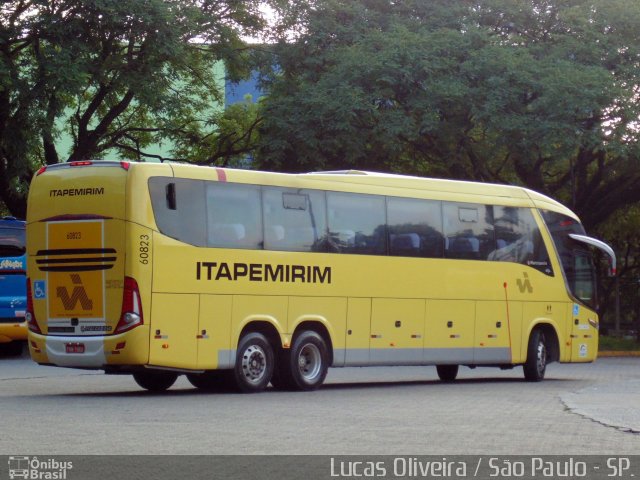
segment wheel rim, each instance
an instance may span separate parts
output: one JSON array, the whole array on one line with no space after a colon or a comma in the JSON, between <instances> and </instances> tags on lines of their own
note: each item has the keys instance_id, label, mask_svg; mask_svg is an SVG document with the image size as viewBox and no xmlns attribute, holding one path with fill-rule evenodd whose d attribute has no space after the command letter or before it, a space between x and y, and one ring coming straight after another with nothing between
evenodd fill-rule
<instances>
[{"instance_id":1,"label":"wheel rim","mask_svg":"<svg viewBox=\"0 0 640 480\"><path fill-rule=\"evenodd\" d=\"M267 372L267 358L263 349L257 345L250 345L244 352L242 358L242 368L243 374L247 381L252 384L259 384Z\"/></svg>"},{"instance_id":2,"label":"wheel rim","mask_svg":"<svg viewBox=\"0 0 640 480\"><path fill-rule=\"evenodd\" d=\"M312 343L306 343L301 349L298 358L298 367L300 375L306 382L311 383L319 376L322 368L322 356L318 347Z\"/></svg>"},{"instance_id":3,"label":"wheel rim","mask_svg":"<svg viewBox=\"0 0 640 480\"><path fill-rule=\"evenodd\" d=\"M543 338L541 338L538 344L537 349L537 368L539 373L545 372L546 364L546 349Z\"/></svg>"}]
</instances>

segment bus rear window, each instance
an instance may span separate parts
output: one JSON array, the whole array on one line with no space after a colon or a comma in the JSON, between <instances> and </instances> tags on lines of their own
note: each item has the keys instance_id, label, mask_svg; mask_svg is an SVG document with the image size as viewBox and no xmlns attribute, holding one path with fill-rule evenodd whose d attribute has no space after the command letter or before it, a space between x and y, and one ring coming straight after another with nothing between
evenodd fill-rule
<instances>
[{"instance_id":1,"label":"bus rear window","mask_svg":"<svg viewBox=\"0 0 640 480\"><path fill-rule=\"evenodd\" d=\"M24 255L25 251L25 230L21 228L14 228L0 227L0 257L16 257Z\"/></svg>"}]
</instances>

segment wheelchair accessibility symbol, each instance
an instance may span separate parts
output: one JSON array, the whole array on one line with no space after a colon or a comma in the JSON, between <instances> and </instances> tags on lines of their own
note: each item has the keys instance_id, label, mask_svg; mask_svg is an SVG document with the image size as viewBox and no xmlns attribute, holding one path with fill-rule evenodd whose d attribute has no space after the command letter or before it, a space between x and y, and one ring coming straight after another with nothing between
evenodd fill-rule
<instances>
[{"instance_id":1,"label":"wheelchair accessibility symbol","mask_svg":"<svg viewBox=\"0 0 640 480\"><path fill-rule=\"evenodd\" d=\"M42 299L46 298L46 285L44 280L39 280L41 281L34 281L34 298L37 299Z\"/></svg>"}]
</instances>

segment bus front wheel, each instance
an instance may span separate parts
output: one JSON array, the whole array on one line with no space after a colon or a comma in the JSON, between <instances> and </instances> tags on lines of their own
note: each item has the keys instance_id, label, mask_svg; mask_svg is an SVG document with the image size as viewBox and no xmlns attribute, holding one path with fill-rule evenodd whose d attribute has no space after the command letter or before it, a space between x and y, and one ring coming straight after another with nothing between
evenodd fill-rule
<instances>
[{"instance_id":1,"label":"bus front wheel","mask_svg":"<svg viewBox=\"0 0 640 480\"><path fill-rule=\"evenodd\" d=\"M256 332L251 332L244 335L239 342L234 371L234 375L237 387L244 393L256 393L264 390L269 383L273 374L274 366L274 355L272 347L267 339L263 334Z\"/></svg>"},{"instance_id":2,"label":"bus front wheel","mask_svg":"<svg viewBox=\"0 0 640 480\"><path fill-rule=\"evenodd\" d=\"M453 382L456 378L458 373L459 367L458 365L437 365L436 367L438 375L441 381L446 382Z\"/></svg>"},{"instance_id":3,"label":"bus front wheel","mask_svg":"<svg viewBox=\"0 0 640 480\"><path fill-rule=\"evenodd\" d=\"M536 382L540 381L544 378L547 364L547 350L546 341L544 333L541 329L537 329L532 332L529 340L526 361L523 367L525 379L532 382Z\"/></svg>"},{"instance_id":4,"label":"bus front wheel","mask_svg":"<svg viewBox=\"0 0 640 480\"><path fill-rule=\"evenodd\" d=\"M141 387L149 391L156 392L161 392L166 390L174 384L178 376L178 374L172 372L154 371L143 371L134 373L133 377L136 383Z\"/></svg>"}]
</instances>

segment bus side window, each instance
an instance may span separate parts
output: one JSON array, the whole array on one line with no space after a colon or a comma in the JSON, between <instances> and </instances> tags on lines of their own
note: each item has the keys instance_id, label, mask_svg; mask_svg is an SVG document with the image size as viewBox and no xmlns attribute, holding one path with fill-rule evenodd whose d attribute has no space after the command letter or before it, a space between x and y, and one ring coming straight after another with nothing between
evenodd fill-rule
<instances>
[{"instance_id":1,"label":"bus side window","mask_svg":"<svg viewBox=\"0 0 640 480\"><path fill-rule=\"evenodd\" d=\"M206 195L207 221L208 231L207 245L214 247L246 249L263 249L263 243L262 212L259 186L212 182L207 182Z\"/></svg>"},{"instance_id":2,"label":"bus side window","mask_svg":"<svg viewBox=\"0 0 640 480\"><path fill-rule=\"evenodd\" d=\"M278 250L308 252L325 251L326 227L326 216L325 195L323 191L289 189L273 187L263 187L262 195L265 230L265 243L264 248L268 250Z\"/></svg>"},{"instance_id":3,"label":"bus side window","mask_svg":"<svg viewBox=\"0 0 640 480\"><path fill-rule=\"evenodd\" d=\"M385 200L383 196L334 192L327 192L327 200L330 250L342 253L380 255L386 254L386 233Z\"/></svg>"},{"instance_id":4,"label":"bus side window","mask_svg":"<svg viewBox=\"0 0 640 480\"><path fill-rule=\"evenodd\" d=\"M539 229L531 211L525 208L494 206L496 241L496 249L488 255L488 260L514 262L530 266L552 276L550 260Z\"/></svg>"},{"instance_id":5,"label":"bus side window","mask_svg":"<svg viewBox=\"0 0 640 480\"><path fill-rule=\"evenodd\" d=\"M443 206L443 211L445 242L445 254L446 258L459 259L482 260L487 258L488 254L495 249L495 241L493 223L493 210L491 206L476 204L469 204L445 202Z\"/></svg>"},{"instance_id":6,"label":"bus side window","mask_svg":"<svg viewBox=\"0 0 640 480\"><path fill-rule=\"evenodd\" d=\"M393 256L408 256L438 258L443 257L443 246L441 202L437 201L394 197L388 197L387 206L389 237L389 253Z\"/></svg>"},{"instance_id":7,"label":"bus side window","mask_svg":"<svg viewBox=\"0 0 640 480\"><path fill-rule=\"evenodd\" d=\"M206 228L204 198L204 181L198 180L184 179L165 177L150 177L148 184L155 221L161 233L177 240L196 246L206 246Z\"/></svg>"}]
</instances>

